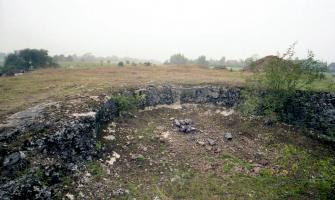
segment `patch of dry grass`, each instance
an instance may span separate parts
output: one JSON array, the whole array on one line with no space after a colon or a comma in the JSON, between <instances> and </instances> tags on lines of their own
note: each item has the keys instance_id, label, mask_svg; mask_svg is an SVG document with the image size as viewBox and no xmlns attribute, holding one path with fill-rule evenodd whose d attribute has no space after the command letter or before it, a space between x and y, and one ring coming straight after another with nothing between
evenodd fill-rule
<instances>
[{"instance_id":1,"label":"patch of dry grass","mask_svg":"<svg viewBox=\"0 0 335 200\"><path fill-rule=\"evenodd\" d=\"M7 115L21 110L39 102L50 99L55 100L61 100L70 95L95 95L122 87L129 87L148 84L159 84L163 83L178 84L224 83L234 85L238 85L242 84L250 73L237 71L231 72L226 70L209 69L191 65L185 66L138 66L116 67L84 68L67 69L63 68L55 69L43 69L32 72L16 77L0 77L0 119L2 119Z\"/></svg>"}]
</instances>

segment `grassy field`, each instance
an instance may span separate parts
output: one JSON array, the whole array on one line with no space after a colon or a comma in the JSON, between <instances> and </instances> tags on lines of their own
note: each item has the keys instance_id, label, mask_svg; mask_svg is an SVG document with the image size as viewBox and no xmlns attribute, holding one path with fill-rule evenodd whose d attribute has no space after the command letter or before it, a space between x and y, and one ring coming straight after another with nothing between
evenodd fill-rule
<instances>
[{"instance_id":1,"label":"grassy field","mask_svg":"<svg viewBox=\"0 0 335 200\"><path fill-rule=\"evenodd\" d=\"M114 89L125 87L130 87L148 84L160 84L164 83L179 84L194 84L217 83L223 83L233 85L243 85L248 77L253 74L249 72L224 70L220 69L209 69L193 65L179 66L134 66L118 67L112 64L99 67L100 63L90 64L75 63L72 65L65 65L57 69L44 69L35 71L16 77L0 77L0 119L2 119L7 115L21 110L40 102L47 100L61 100L70 95L96 95L109 92ZM327 91L334 90L334 77L328 74L327 79L317 82L312 86L316 90L325 90Z\"/></svg>"},{"instance_id":2,"label":"grassy field","mask_svg":"<svg viewBox=\"0 0 335 200\"><path fill-rule=\"evenodd\" d=\"M148 84L170 83L173 84L190 84L213 83L223 83L235 85L240 85L244 83L245 79L250 73L236 71L232 72L225 70L208 69L195 66L138 66L116 67L76 67L72 69L68 68L48 69L37 70L17 77L0 77L0 119L9 114L16 112L40 102L47 100L61 100L70 95L96 95L119 88L136 86Z\"/></svg>"}]
</instances>

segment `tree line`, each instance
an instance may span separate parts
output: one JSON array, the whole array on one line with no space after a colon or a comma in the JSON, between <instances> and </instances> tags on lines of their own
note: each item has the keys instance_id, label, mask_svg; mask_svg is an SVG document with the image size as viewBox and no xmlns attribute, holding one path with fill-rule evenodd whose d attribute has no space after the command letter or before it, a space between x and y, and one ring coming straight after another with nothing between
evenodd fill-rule
<instances>
[{"instance_id":1,"label":"tree line","mask_svg":"<svg viewBox=\"0 0 335 200\"><path fill-rule=\"evenodd\" d=\"M190 59L186 57L182 54L181 53L177 53L177 54L172 55L168 60L163 63L166 64L174 64L178 65L189 64L195 64L205 66L211 66L221 68L231 67L229 68L239 67L241 68L247 66L256 60L257 60L257 56L250 57L244 60L242 59L236 60L230 59L232 60L227 60L224 56L217 60L215 59L207 59L206 56L202 55L195 59Z\"/></svg>"}]
</instances>

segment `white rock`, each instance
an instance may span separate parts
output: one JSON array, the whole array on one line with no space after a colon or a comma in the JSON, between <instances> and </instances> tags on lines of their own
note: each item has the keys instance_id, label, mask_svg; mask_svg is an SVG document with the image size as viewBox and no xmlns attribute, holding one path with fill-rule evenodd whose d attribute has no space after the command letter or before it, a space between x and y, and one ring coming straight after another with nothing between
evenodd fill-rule
<instances>
[{"instance_id":1,"label":"white rock","mask_svg":"<svg viewBox=\"0 0 335 200\"><path fill-rule=\"evenodd\" d=\"M87 112L85 113L73 113L72 116L77 117L95 117L96 113L97 112Z\"/></svg>"},{"instance_id":2,"label":"white rock","mask_svg":"<svg viewBox=\"0 0 335 200\"><path fill-rule=\"evenodd\" d=\"M65 196L66 198L70 200L74 200L75 198L73 197L75 196L69 193L68 192Z\"/></svg>"},{"instance_id":3,"label":"white rock","mask_svg":"<svg viewBox=\"0 0 335 200\"><path fill-rule=\"evenodd\" d=\"M119 160L120 156L118 153L114 152L113 151L113 155L108 157L110 159L106 160L107 164L112 165L117 161L118 158Z\"/></svg>"},{"instance_id":4,"label":"white rock","mask_svg":"<svg viewBox=\"0 0 335 200\"><path fill-rule=\"evenodd\" d=\"M104 139L112 141L115 140L115 136L113 135L108 135L103 137Z\"/></svg>"}]
</instances>

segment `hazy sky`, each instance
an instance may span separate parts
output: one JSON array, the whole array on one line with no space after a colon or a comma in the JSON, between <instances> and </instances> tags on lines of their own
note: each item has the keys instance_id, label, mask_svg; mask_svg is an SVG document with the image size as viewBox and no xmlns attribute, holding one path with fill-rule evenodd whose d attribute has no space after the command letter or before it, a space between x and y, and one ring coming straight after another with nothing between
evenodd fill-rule
<instances>
[{"instance_id":1,"label":"hazy sky","mask_svg":"<svg viewBox=\"0 0 335 200\"><path fill-rule=\"evenodd\" d=\"M218 59L222 56L229 58L243 58L256 54L260 56L282 52L294 41L298 41L297 51L299 56L305 56L308 49L313 50L317 57L328 62L335 61L335 0L197 0L74 0L0 0L0 51L7 52L24 48L45 48L52 54L82 54L88 52L101 56L114 55L157 59L162 61L166 59L172 54L180 52L188 57L193 58L203 54L210 58Z\"/></svg>"}]
</instances>

